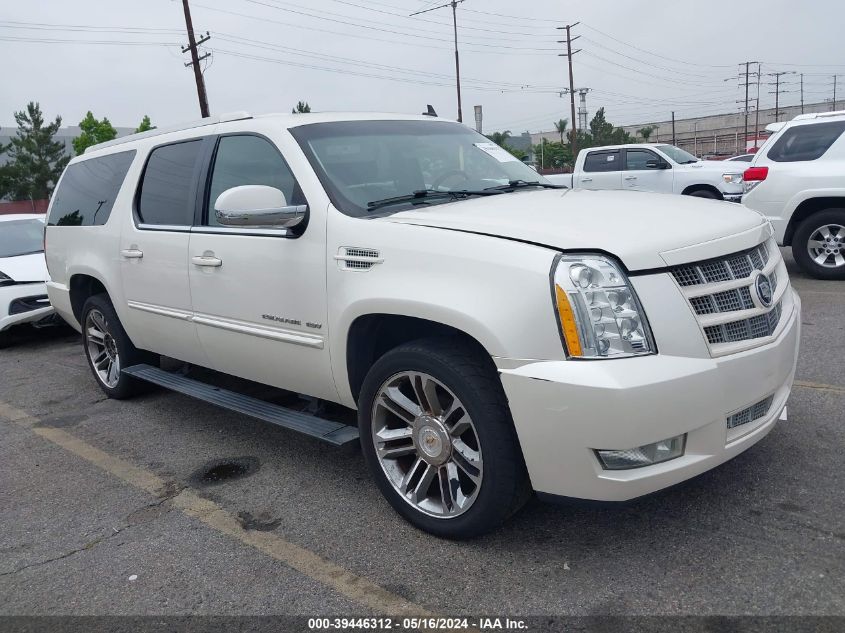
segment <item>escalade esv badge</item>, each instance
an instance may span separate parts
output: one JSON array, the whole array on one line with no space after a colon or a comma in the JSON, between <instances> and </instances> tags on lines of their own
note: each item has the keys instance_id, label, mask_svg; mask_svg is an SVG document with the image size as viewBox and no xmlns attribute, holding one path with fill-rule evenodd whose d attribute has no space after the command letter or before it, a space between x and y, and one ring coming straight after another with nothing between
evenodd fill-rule
<instances>
[{"instance_id":1,"label":"escalade esv badge","mask_svg":"<svg viewBox=\"0 0 845 633\"><path fill-rule=\"evenodd\" d=\"M755 289L761 305L767 308L772 305L773 296L772 285L769 277L761 273L755 278Z\"/></svg>"}]
</instances>

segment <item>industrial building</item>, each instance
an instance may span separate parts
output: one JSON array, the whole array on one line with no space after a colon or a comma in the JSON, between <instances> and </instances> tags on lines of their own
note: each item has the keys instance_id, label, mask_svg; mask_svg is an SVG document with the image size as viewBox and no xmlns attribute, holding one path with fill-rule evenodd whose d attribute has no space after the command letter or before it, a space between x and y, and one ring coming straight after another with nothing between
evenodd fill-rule
<instances>
[{"instance_id":1,"label":"industrial building","mask_svg":"<svg viewBox=\"0 0 845 633\"><path fill-rule=\"evenodd\" d=\"M758 118L757 111L751 110L748 114L748 130L747 143L742 142L745 135L745 117L742 112L730 113L674 120L674 144L699 157L726 157L744 153L755 146L755 127L757 131L757 146L761 145L768 135L765 131L765 127L772 122L789 120L802 113L824 112L832 110L832 102L826 101L817 103L780 107L777 119L774 108L760 109ZM624 130L640 141L639 129L649 126L655 127L648 142L673 143L673 126L671 118L663 120L644 121L638 124L622 126ZM561 135L556 131L531 134L533 144L539 144L544 137L549 141L559 141Z\"/></svg>"}]
</instances>

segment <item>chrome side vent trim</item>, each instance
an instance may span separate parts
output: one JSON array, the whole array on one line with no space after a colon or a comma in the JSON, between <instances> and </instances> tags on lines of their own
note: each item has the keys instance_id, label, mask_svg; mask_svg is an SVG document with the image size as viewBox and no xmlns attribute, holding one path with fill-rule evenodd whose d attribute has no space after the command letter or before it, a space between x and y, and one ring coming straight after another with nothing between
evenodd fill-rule
<instances>
[{"instance_id":1,"label":"chrome side vent trim","mask_svg":"<svg viewBox=\"0 0 845 633\"><path fill-rule=\"evenodd\" d=\"M380 255L379 251L373 249L360 247L341 247L338 252L333 258L338 261L339 269L348 271L365 272L371 269L374 265L382 263L384 260Z\"/></svg>"}]
</instances>

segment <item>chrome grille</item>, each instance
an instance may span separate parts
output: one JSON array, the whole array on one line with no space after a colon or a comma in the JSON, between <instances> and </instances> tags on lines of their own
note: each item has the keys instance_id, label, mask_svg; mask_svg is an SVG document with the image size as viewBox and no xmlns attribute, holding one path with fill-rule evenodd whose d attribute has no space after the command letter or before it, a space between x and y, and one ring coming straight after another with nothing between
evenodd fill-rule
<instances>
[{"instance_id":1,"label":"chrome grille","mask_svg":"<svg viewBox=\"0 0 845 633\"><path fill-rule=\"evenodd\" d=\"M784 276L780 253L770 240L755 247L721 257L673 267L669 270L681 288L698 320L713 354L730 353L759 344L776 333L783 313L789 310L791 302L783 287L789 281ZM766 309L757 298L755 283L758 272L764 272L771 282L775 305ZM741 342L749 342L741 346L731 345ZM754 343L755 339L761 339L759 343Z\"/></svg>"},{"instance_id":2,"label":"chrome grille","mask_svg":"<svg viewBox=\"0 0 845 633\"><path fill-rule=\"evenodd\" d=\"M721 258L688 265L674 267L671 272L679 284L683 287L740 279L749 277L754 270L763 270L769 258L768 248L763 243L756 247Z\"/></svg>"},{"instance_id":3,"label":"chrome grille","mask_svg":"<svg viewBox=\"0 0 845 633\"><path fill-rule=\"evenodd\" d=\"M773 402L774 396L770 396L742 410L727 417L726 421L727 429L732 429L750 423L763 417L767 414Z\"/></svg>"},{"instance_id":4,"label":"chrome grille","mask_svg":"<svg viewBox=\"0 0 845 633\"><path fill-rule=\"evenodd\" d=\"M749 318L712 326L704 327L706 338L710 344L735 342L771 336L777 328L782 312L782 306L779 302L771 311Z\"/></svg>"},{"instance_id":5,"label":"chrome grille","mask_svg":"<svg viewBox=\"0 0 845 633\"><path fill-rule=\"evenodd\" d=\"M751 309L755 307L748 287L737 288L700 297L694 297L690 298L690 302L697 314L702 315Z\"/></svg>"}]
</instances>

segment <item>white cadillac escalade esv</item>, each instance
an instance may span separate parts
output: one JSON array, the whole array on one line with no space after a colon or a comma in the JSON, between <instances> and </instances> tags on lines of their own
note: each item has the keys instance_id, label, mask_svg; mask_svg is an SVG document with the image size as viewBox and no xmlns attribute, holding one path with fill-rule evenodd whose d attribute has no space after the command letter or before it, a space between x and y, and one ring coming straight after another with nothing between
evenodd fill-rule
<instances>
[{"instance_id":1,"label":"white cadillac escalade esv","mask_svg":"<svg viewBox=\"0 0 845 633\"><path fill-rule=\"evenodd\" d=\"M438 535L460 538L490 530L516 511L534 490L547 496L616 501L634 498L688 479L730 459L762 439L785 412L798 354L800 308L767 220L736 205L648 194L567 190L548 184L522 163L462 124L428 117L321 114L250 116L243 114L210 119L176 130L156 130L95 146L69 164L52 199L46 232L49 298L61 316L82 331L85 354L98 384L110 397L125 398L150 382L340 445L359 441L376 483L394 508L413 524ZM161 355L330 403L357 410L357 427L320 413L331 407L280 406L159 368Z\"/></svg>"}]
</instances>

